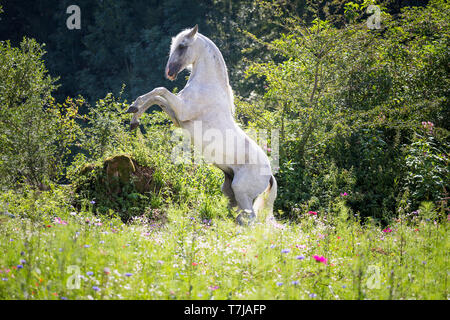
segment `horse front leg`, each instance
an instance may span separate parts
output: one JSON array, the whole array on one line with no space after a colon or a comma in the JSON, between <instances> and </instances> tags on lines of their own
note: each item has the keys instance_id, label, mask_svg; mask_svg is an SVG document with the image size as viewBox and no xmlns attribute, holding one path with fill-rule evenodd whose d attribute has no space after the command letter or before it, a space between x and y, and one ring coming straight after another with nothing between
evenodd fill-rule
<instances>
[{"instance_id":1,"label":"horse front leg","mask_svg":"<svg viewBox=\"0 0 450 320\"><path fill-rule=\"evenodd\" d=\"M182 122L198 118L198 117L204 110L201 105L186 103L179 95L175 95L164 87L156 88L149 93L140 97L133 103L132 108L135 104L142 104L149 99L156 96L159 96L163 98L167 101L167 106L169 106L173 112L176 118L180 122Z\"/></svg>"},{"instance_id":2,"label":"horse front leg","mask_svg":"<svg viewBox=\"0 0 450 320\"><path fill-rule=\"evenodd\" d=\"M133 118L131 119L130 126L131 131L135 129L139 126L139 119L145 112L149 108L153 105L159 105L163 111L168 114L170 118L176 127L180 127L180 123L172 109L166 99L162 97L157 96L147 100L143 105L133 110L130 112L134 112ZM126 111L129 113L131 107Z\"/></svg>"}]
</instances>

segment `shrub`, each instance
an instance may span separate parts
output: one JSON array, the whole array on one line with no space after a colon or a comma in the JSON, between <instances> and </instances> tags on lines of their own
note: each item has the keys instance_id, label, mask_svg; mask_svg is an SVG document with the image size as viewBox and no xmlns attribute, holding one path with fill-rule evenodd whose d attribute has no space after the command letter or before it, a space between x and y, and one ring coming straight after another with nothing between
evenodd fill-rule
<instances>
[{"instance_id":1,"label":"shrub","mask_svg":"<svg viewBox=\"0 0 450 320\"><path fill-rule=\"evenodd\" d=\"M3 187L13 186L19 183L26 183L36 188L47 189L50 181L57 181L64 175L64 166L70 153L70 147L75 140L79 129L75 121L79 106L84 102L80 100L67 99L63 104L57 104L50 95L56 87L55 80L49 76L42 60L44 53L43 47L34 40L25 38L21 43L19 48L13 48L8 41L0 43L0 179Z\"/></svg>"}]
</instances>

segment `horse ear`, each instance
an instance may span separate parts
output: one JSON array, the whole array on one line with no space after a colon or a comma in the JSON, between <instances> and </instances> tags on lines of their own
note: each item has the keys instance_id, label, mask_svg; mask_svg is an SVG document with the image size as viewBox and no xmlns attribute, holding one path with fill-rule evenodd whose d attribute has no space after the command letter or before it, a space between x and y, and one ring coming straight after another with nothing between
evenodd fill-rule
<instances>
[{"instance_id":1,"label":"horse ear","mask_svg":"<svg viewBox=\"0 0 450 320\"><path fill-rule=\"evenodd\" d=\"M197 34L198 30L198 24L196 24L191 30L188 35L188 36L192 38Z\"/></svg>"}]
</instances>

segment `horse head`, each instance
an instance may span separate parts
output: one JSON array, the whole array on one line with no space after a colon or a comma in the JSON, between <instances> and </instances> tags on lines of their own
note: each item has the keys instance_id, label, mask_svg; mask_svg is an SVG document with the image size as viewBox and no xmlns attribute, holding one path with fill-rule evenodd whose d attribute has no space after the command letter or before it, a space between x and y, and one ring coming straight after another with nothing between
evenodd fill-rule
<instances>
[{"instance_id":1,"label":"horse head","mask_svg":"<svg viewBox=\"0 0 450 320\"><path fill-rule=\"evenodd\" d=\"M192 29L188 29L181 32L175 37L172 40L169 58L165 70L165 75L167 79L171 80L175 80L178 74L190 65L192 65L197 57L195 46L195 40L197 39L198 25L195 25Z\"/></svg>"}]
</instances>

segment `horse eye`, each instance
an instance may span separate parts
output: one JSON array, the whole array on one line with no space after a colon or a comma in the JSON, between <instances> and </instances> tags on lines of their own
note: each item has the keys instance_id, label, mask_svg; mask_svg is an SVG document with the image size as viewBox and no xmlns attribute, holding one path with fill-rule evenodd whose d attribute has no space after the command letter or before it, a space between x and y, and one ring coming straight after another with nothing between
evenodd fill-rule
<instances>
[{"instance_id":1,"label":"horse eye","mask_svg":"<svg viewBox=\"0 0 450 320\"><path fill-rule=\"evenodd\" d=\"M187 48L187 46L183 44L179 44L178 49L183 50Z\"/></svg>"}]
</instances>

